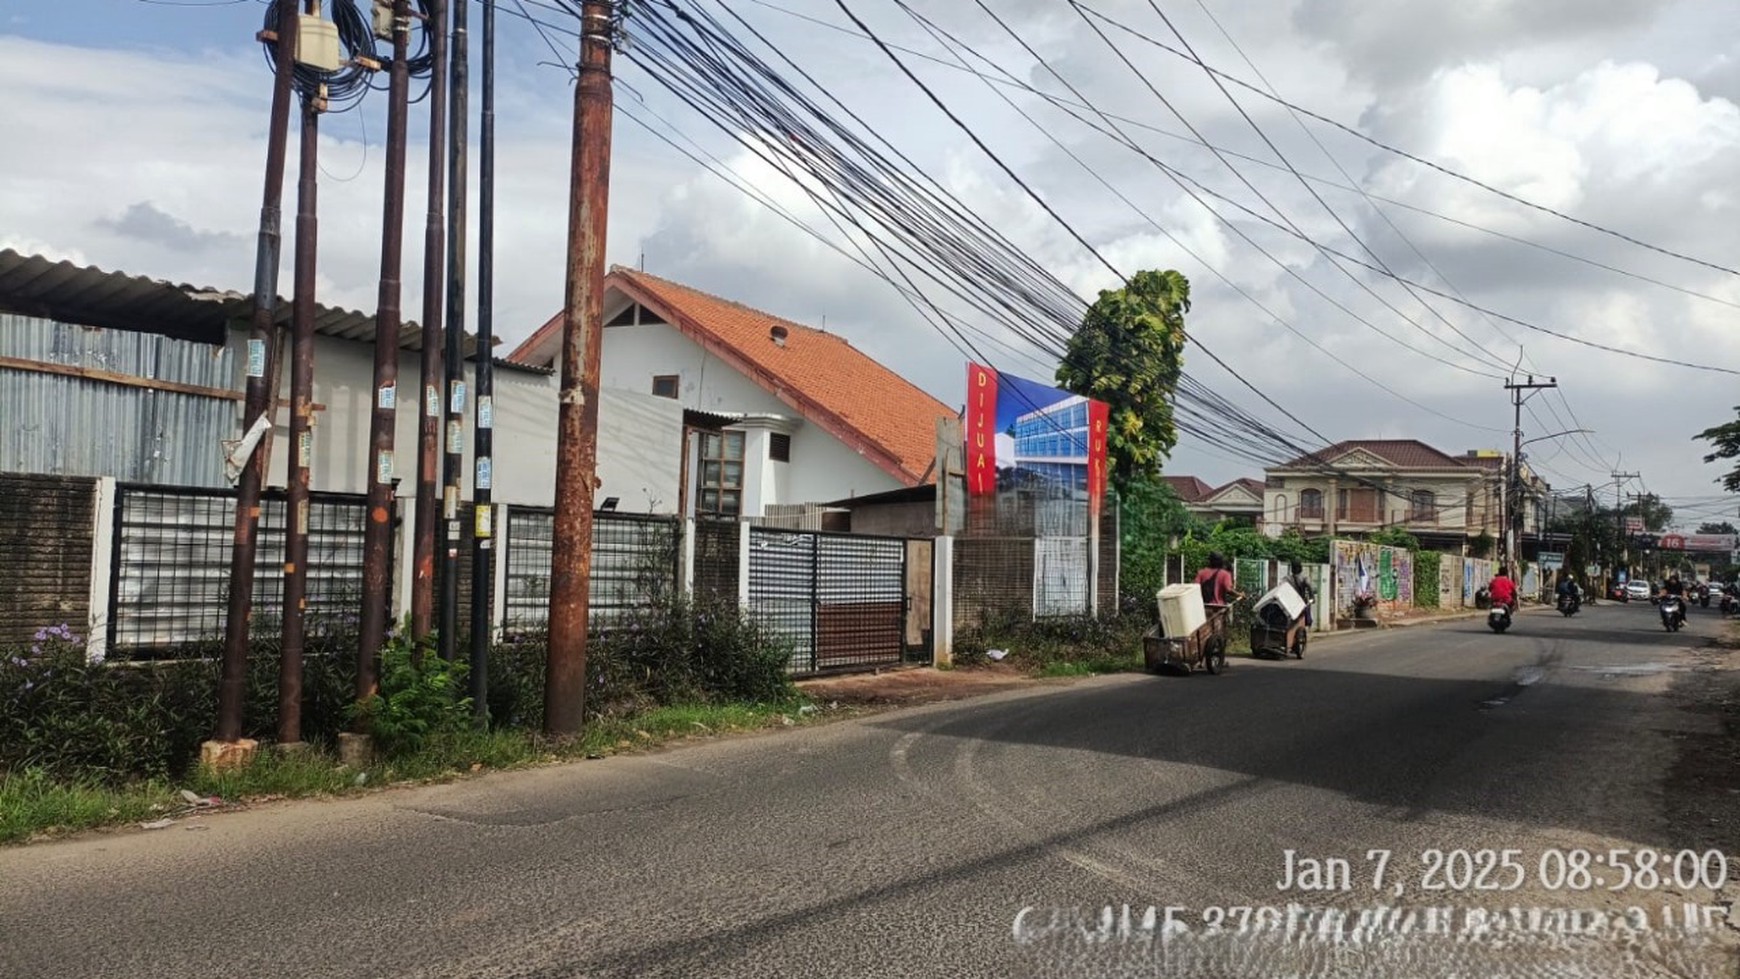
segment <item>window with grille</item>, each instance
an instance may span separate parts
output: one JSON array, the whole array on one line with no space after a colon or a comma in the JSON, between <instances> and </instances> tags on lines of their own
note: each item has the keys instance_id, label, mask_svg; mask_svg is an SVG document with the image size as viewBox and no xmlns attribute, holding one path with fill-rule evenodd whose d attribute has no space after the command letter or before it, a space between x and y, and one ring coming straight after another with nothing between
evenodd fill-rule
<instances>
[{"instance_id":1,"label":"window with grille","mask_svg":"<svg viewBox=\"0 0 1740 979\"><path fill-rule=\"evenodd\" d=\"M1410 499L1411 519L1415 521L1433 521L1437 519L1436 497L1433 491L1421 489L1413 491Z\"/></svg>"},{"instance_id":2,"label":"window with grille","mask_svg":"<svg viewBox=\"0 0 1740 979\"><path fill-rule=\"evenodd\" d=\"M652 392L653 396L675 399L679 398L679 391L680 379L679 375L655 375L652 380Z\"/></svg>"},{"instance_id":3,"label":"window with grille","mask_svg":"<svg viewBox=\"0 0 1740 979\"><path fill-rule=\"evenodd\" d=\"M783 433L772 433L770 439L769 454L771 460L781 462L790 462L791 446L791 436Z\"/></svg>"},{"instance_id":4,"label":"window with grille","mask_svg":"<svg viewBox=\"0 0 1740 979\"><path fill-rule=\"evenodd\" d=\"M1306 489L1300 493L1299 512L1299 517L1309 519L1321 519L1324 514L1323 493L1315 489Z\"/></svg>"},{"instance_id":5,"label":"window with grille","mask_svg":"<svg viewBox=\"0 0 1740 979\"><path fill-rule=\"evenodd\" d=\"M703 433L697 497L697 513L736 518L741 514L745 435L740 432Z\"/></svg>"}]
</instances>

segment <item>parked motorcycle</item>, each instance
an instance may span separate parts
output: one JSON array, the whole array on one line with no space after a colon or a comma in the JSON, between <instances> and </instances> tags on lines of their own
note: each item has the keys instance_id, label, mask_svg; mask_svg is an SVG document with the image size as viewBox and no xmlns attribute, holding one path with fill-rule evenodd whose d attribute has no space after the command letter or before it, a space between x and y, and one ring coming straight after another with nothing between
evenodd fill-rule
<instances>
[{"instance_id":1,"label":"parked motorcycle","mask_svg":"<svg viewBox=\"0 0 1740 979\"><path fill-rule=\"evenodd\" d=\"M1508 629L1511 623L1512 614L1509 606L1504 604L1495 604L1490 607L1487 621L1490 628L1496 633L1503 633Z\"/></svg>"},{"instance_id":2,"label":"parked motorcycle","mask_svg":"<svg viewBox=\"0 0 1740 979\"><path fill-rule=\"evenodd\" d=\"M1720 600L1719 611L1725 616L1731 616L1740 610L1740 602L1737 601L1734 595L1724 591Z\"/></svg>"},{"instance_id":3,"label":"parked motorcycle","mask_svg":"<svg viewBox=\"0 0 1740 979\"><path fill-rule=\"evenodd\" d=\"M1677 631L1685 624L1685 601L1680 596L1663 594L1659 599L1658 607L1664 627L1671 632Z\"/></svg>"},{"instance_id":4,"label":"parked motorcycle","mask_svg":"<svg viewBox=\"0 0 1740 979\"><path fill-rule=\"evenodd\" d=\"M1576 595L1567 593L1559 596L1557 602L1557 607L1561 614L1567 618L1577 613L1580 608L1580 601Z\"/></svg>"}]
</instances>

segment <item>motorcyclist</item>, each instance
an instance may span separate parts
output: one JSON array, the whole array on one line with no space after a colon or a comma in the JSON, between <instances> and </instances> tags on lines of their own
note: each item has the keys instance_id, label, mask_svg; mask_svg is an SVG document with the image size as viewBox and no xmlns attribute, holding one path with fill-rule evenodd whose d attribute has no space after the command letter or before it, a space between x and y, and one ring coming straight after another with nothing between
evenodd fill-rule
<instances>
[{"instance_id":1,"label":"motorcyclist","mask_svg":"<svg viewBox=\"0 0 1740 979\"><path fill-rule=\"evenodd\" d=\"M1557 596L1562 601L1568 601L1573 608L1580 606L1581 596L1574 575L1567 574L1561 577L1557 590Z\"/></svg>"},{"instance_id":2,"label":"motorcyclist","mask_svg":"<svg viewBox=\"0 0 1740 979\"><path fill-rule=\"evenodd\" d=\"M1685 587L1678 574L1674 572L1664 584L1662 588L1663 595L1677 597L1683 600L1685 595Z\"/></svg>"},{"instance_id":3,"label":"motorcyclist","mask_svg":"<svg viewBox=\"0 0 1740 979\"><path fill-rule=\"evenodd\" d=\"M1509 576L1507 567L1501 566L1488 586L1490 601L1493 606L1503 605L1514 612L1516 607L1516 586Z\"/></svg>"}]
</instances>

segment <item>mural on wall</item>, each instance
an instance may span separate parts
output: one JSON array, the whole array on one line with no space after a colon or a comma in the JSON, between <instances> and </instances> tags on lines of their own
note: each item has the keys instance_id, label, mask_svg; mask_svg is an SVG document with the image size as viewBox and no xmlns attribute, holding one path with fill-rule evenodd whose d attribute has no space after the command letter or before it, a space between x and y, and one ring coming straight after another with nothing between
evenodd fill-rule
<instances>
[{"instance_id":1,"label":"mural on wall","mask_svg":"<svg viewBox=\"0 0 1740 979\"><path fill-rule=\"evenodd\" d=\"M1471 559L1464 559L1463 605L1474 608L1476 592L1486 587L1496 572L1497 566L1495 562L1485 559Z\"/></svg>"},{"instance_id":2,"label":"mural on wall","mask_svg":"<svg viewBox=\"0 0 1740 979\"><path fill-rule=\"evenodd\" d=\"M1410 551L1362 542L1335 540L1332 549L1333 572L1336 586L1337 614L1354 614L1357 610L1366 609L1377 615L1390 615L1412 607L1414 603L1413 555Z\"/></svg>"},{"instance_id":3,"label":"mural on wall","mask_svg":"<svg viewBox=\"0 0 1740 979\"><path fill-rule=\"evenodd\" d=\"M1453 555L1439 555L1440 568L1439 581L1439 604L1441 608L1450 609L1463 604L1462 597L1464 569L1464 559Z\"/></svg>"}]
</instances>

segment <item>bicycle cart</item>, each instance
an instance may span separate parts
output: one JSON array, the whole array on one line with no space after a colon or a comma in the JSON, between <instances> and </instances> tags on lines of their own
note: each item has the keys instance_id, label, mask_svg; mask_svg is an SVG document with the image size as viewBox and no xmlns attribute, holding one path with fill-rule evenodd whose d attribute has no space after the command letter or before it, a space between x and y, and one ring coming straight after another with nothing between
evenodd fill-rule
<instances>
[{"instance_id":1,"label":"bicycle cart","mask_svg":"<svg viewBox=\"0 0 1740 979\"><path fill-rule=\"evenodd\" d=\"M1230 610L1222 605L1203 609L1206 620L1201 626L1180 637L1171 637L1164 634L1160 626L1151 627L1142 639L1145 667L1150 672L1157 673L1166 671L1192 673L1199 666L1211 674L1218 675L1226 669L1227 632Z\"/></svg>"}]
</instances>

